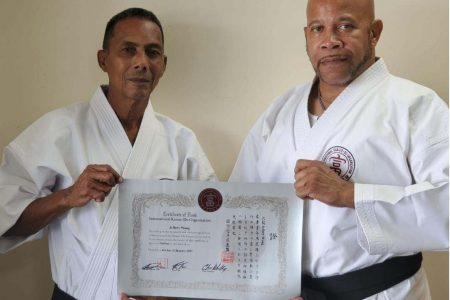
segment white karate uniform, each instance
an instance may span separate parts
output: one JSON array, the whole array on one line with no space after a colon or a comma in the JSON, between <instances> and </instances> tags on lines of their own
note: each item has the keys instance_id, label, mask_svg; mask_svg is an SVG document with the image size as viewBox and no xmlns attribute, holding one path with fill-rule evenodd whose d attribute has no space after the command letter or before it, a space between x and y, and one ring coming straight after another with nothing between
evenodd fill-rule
<instances>
[{"instance_id":1,"label":"white karate uniform","mask_svg":"<svg viewBox=\"0 0 450 300\"><path fill-rule=\"evenodd\" d=\"M296 87L276 100L258 120L246 138L229 181L258 182L294 182L294 169L297 159L320 160L325 162L343 177L355 183L355 209L330 207L318 201L305 201L304 211L303 272L315 277L322 277L341 274L360 269L383 261L391 257L407 255L424 250L448 250L448 107L432 90L390 74L382 59L378 61L351 83L335 100L312 127L308 115L308 99L313 83ZM413 277L369 299L430 299L425 273L422 269Z\"/></svg>"},{"instance_id":2,"label":"white karate uniform","mask_svg":"<svg viewBox=\"0 0 450 300\"><path fill-rule=\"evenodd\" d=\"M98 88L89 103L77 104L48 113L27 129L5 148L3 164L0 168L0 235L4 234L17 220L25 208L36 198L48 195L55 191L71 186L88 164L108 164L125 178L167 179L178 180L210 180L216 178L213 170L210 165L193 132L172 120L153 111L150 103L147 108L135 144L132 146L120 122L105 96L102 88ZM89 202L86 206L72 209L57 218L47 226L52 275L53 279L63 291L80 299L117 299L117 198L117 185L103 203ZM27 241L42 237L44 229L29 238L14 237L0 237L0 251L5 252ZM107 258L103 268L96 266L88 272L87 267L90 260L102 259ZM103 227L111 231L95 248ZM100 282L93 287L88 286L98 278ZM89 258L96 248L95 259ZM111 218L107 218L107 213L111 213Z\"/></svg>"}]
</instances>

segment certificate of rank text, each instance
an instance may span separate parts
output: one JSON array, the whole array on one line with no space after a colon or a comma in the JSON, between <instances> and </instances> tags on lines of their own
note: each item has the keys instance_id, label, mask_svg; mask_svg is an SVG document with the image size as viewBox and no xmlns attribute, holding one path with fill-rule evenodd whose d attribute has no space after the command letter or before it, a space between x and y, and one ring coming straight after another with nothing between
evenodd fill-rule
<instances>
[{"instance_id":1,"label":"certificate of rank text","mask_svg":"<svg viewBox=\"0 0 450 300\"><path fill-rule=\"evenodd\" d=\"M293 184L261 183L243 183L153 180L125 180L119 187L118 289L128 295L163 296L188 298L223 299L287 300L300 294L301 278L303 203L295 194Z\"/></svg>"}]
</instances>

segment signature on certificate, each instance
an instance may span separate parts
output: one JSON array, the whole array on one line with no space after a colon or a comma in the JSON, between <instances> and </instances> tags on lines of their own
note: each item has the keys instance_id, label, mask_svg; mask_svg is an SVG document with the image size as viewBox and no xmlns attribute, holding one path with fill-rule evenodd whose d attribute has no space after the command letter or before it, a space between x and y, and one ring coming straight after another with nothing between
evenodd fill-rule
<instances>
[{"instance_id":1,"label":"signature on certificate","mask_svg":"<svg viewBox=\"0 0 450 300\"><path fill-rule=\"evenodd\" d=\"M142 270L151 270L156 271L164 269L167 269L167 267L162 264L160 263L162 262L159 262L155 263L150 263L142 267ZM187 266L188 262L184 261L180 261L172 266L172 271L180 271L187 268Z\"/></svg>"},{"instance_id":2,"label":"signature on certificate","mask_svg":"<svg viewBox=\"0 0 450 300\"><path fill-rule=\"evenodd\" d=\"M202 271L205 272L216 272L216 271L220 272L224 272L228 269L227 268L225 265L218 263L214 264L206 264L202 267Z\"/></svg>"},{"instance_id":3,"label":"signature on certificate","mask_svg":"<svg viewBox=\"0 0 450 300\"><path fill-rule=\"evenodd\" d=\"M187 262L183 261L177 263L172 266L172 271L181 271L182 269L186 269L187 267Z\"/></svg>"},{"instance_id":4,"label":"signature on certificate","mask_svg":"<svg viewBox=\"0 0 450 300\"><path fill-rule=\"evenodd\" d=\"M161 270L163 268L161 264L162 263L150 263L142 267L142 270Z\"/></svg>"}]
</instances>

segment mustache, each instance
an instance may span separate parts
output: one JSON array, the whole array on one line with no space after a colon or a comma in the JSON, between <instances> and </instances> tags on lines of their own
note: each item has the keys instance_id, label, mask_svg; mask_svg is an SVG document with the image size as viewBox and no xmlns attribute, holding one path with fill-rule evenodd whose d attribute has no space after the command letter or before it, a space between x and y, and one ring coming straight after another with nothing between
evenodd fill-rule
<instances>
[{"instance_id":1,"label":"mustache","mask_svg":"<svg viewBox=\"0 0 450 300\"><path fill-rule=\"evenodd\" d=\"M131 75L127 75L126 78L128 80L145 81L152 81L153 77L151 74L129 74Z\"/></svg>"},{"instance_id":2,"label":"mustache","mask_svg":"<svg viewBox=\"0 0 450 300\"><path fill-rule=\"evenodd\" d=\"M349 59L349 56L347 55L330 55L323 57L319 59L318 64L319 64L336 61L341 61Z\"/></svg>"}]
</instances>

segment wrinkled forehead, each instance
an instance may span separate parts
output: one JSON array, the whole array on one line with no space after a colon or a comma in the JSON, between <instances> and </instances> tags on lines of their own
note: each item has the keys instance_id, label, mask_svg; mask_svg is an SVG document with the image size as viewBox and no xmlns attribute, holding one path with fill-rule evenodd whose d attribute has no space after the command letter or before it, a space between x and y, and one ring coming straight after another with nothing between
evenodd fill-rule
<instances>
[{"instance_id":1,"label":"wrinkled forehead","mask_svg":"<svg viewBox=\"0 0 450 300\"><path fill-rule=\"evenodd\" d=\"M306 11L307 15L307 20L308 24L316 18L322 17L335 17L341 15L351 16L358 19L366 19L370 22L374 20L374 0L308 0L307 9Z\"/></svg>"},{"instance_id":2,"label":"wrinkled forehead","mask_svg":"<svg viewBox=\"0 0 450 300\"><path fill-rule=\"evenodd\" d=\"M112 37L115 41L119 41L128 40L132 41L137 40L144 40L148 42L157 42L162 44L162 34L157 24L145 19L141 18L136 18L127 18L118 22L113 30Z\"/></svg>"}]
</instances>

